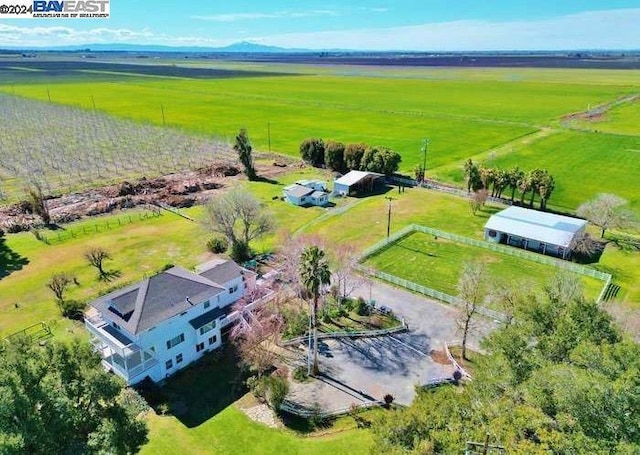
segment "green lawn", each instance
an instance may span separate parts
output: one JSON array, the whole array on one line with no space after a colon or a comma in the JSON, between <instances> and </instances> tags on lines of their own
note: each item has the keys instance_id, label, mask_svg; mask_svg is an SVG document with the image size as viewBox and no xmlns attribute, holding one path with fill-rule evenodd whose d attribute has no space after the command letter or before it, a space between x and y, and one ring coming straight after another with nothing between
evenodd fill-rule
<instances>
[{"instance_id":1,"label":"green lawn","mask_svg":"<svg viewBox=\"0 0 640 455\"><path fill-rule=\"evenodd\" d=\"M453 296L457 295L457 284L465 263L479 261L487 267L488 279L505 281L521 288L530 288L539 294L560 269L554 267L495 252L478 247L467 245L417 232L401 239L367 259L365 265ZM596 299L605 283L589 277L580 277L584 285L586 297Z\"/></svg>"},{"instance_id":2,"label":"green lawn","mask_svg":"<svg viewBox=\"0 0 640 455\"><path fill-rule=\"evenodd\" d=\"M237 368L237 361L231 349L227 348L205 356L195 364L171 377L166 384L150 397L150 403L156 407L160 403L168 404L169 414L161 416L152 411L148 413L147 420L150 430L150 441L142 450L142 454L173 454L177 449L190 453L225 454L269 454L274 453L297 454L330 454L367 453L372 444L369 432L365 430L357 430L351 417L339 418L335 423L319 432L303 433L286 428L273 429L249 419L237 406L249 407L256 404L250 395L243 397L246 391L243 381L245 377ZM373 413L382 411L368 411Z\"/></svg>"}]
</instances>

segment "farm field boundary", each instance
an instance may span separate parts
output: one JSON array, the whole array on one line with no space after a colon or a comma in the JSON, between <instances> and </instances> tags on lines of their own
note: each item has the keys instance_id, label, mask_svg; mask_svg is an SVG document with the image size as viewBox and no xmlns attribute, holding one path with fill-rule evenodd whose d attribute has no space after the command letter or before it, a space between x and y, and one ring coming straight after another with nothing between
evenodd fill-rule
<instances>
[{"instance_id":1,"label":"farm field boundary","mask_svg":"<svg viewBox=\"0 0 640 455\"><path fill-rule=\"evenodd\" d=\"M457 297L419 284L363 265L365 260L403 238L416 232L430 235L463 244L484 249L498 253L519 258L569 271L584 276L594 278L603 282L603 287L597 299L598 304L602 301L611 282L613 275L587 267L556 259L527 251L473 239L432 228L415 224L411 224L382 241L363 251L359 259L358 269L362 272L377 278L450 304L458 304ZM505 320L505 315L485 307L478 309L482 315L499 320Z\"/></svg>"}]
</instances>

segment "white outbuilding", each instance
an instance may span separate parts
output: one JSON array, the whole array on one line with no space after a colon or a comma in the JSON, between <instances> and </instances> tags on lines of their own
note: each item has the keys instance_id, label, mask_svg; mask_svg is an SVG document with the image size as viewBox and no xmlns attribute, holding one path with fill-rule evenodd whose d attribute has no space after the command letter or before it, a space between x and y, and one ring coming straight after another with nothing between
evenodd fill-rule
<instances>
[{"instance_id":1,"label":"white outbuilding","mask_svg":"<svg viewBox=\"0 0 640 455\"><path fill-rule=\"evenodd\" d=\"M587 222L581 219L523 208L522 207L512 206L491 216L485 227L485 239L492 242L505 244L565 259L570 257L572 243L577 236L584 232Z\"/></svg>"}]
</instances>

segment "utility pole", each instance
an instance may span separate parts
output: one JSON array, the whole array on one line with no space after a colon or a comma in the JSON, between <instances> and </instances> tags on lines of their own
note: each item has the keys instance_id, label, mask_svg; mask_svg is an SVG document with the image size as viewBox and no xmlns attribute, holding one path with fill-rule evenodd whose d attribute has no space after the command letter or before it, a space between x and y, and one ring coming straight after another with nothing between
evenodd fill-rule
<instances>
[{"instance_id":1,"label":"utility pole","mask_svg":"<svg viewBox=\"0 0 640 455\"><path fill-rule=\"evenodd\" d=\"M428 148L430 141L428 138L424 138L426 139L423 139L423 145L421 149L423 153L422 177L422 181L424 182L426 175L426 159Z\"/></svg>"},{"instance_id":2,"label":"utility pole","mask_svg":"<svg viewBox=\"0 0 640 455\"><path fill-rule=\"evenodd\" d=\"M92 94L91 96L92 106L94 111L96 110L96 106L94 97L93 96Z\"/></svg>"},{"instance_id":3,"label":"utility pole","mask_svg":"<svg viewBox=\"0 0 640 455\"><path fill-rule=\"evenodd\" d=\"M160 107L161 107L162 121L163 126L167 125L166 124L165 119L165 113L163 104L161 104Z\"/></svg>"},{"instance_id":4,"label":"utility pole","mask_svg":"<svg viewBox=\"0 0 640 455\"><path fill-rule=\"evenodd\" d=\"M386 195L385 198L388 202L388 214L387 233L387 242L389 241L390 233L391 210L391 201L395 199Z\"/></svg>"}]
</instances>

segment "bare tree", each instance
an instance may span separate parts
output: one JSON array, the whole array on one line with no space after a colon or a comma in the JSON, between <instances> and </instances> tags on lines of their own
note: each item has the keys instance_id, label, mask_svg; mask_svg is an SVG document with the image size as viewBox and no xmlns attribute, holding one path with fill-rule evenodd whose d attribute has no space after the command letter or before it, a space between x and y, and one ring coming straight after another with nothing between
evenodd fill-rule
<instances>
[{"instance_id":1,"label":"bare tree","mask_svg":"<svg viewBox=\"0 0 640 455\"><path fill-rule=\"evenodd\" d=\"M548 296L551 302L567 302L581 299L584 295L584 288L583 283L577 275L564 270L555 274L545 289Z\"/></svg>"},{"instance_id":2,"label":"bare tree","mask_svg":"<svg viewBox=\"0 0 640 455\"><path fill-rule=\"evenodd\" d=\"M215 197L206 205L204 222L207 229L225 236L231 245L231 257L238 262L243 262L250 258L250 242L255 239L273 230L274 224L272 217L265 211L258 200L245 190L238 188L233 188L227 192Z\"/></svg>"},{"instance_id":3,"label":"bare tree","mask_svg":"<svg viewBox=\"0 0 640 455\"><path fill-rule=\"evenodd\" d=\"M471 210L474 216L476 215L480 208L484 206L488 198L488 190L485 188L481 188L471 193L470 198L470 204Z\"/></svg>"},{"instance_id":4,"label":"bare tree","mask_svg":"<svg viewBox=\"0 0 640 455\"><path fill-rule=\"evenodd\" d=\"M489 298L500 310L504 314L506 325L511 325L515 318L517 312L522 308L525 298L531 294L531 283L525 282L519 282L515 284L513 282L502 279L503 280L495 280L490 283L491 290L489 294Z\"/></svg>"},{"instance_id":5,"label":"bare tree","mask_svg":"<svg viewBox=\"0 0 640 455\"><path fill-rule=\"evenodd\" d=\"M330 253L335 264L335 269L333 273L333 280L337 287L340 301L347 298L357 289L363 285L364 280L356 271L356 266L358 262L358 253L356 247L351 244L341 243L330 249Z\"/></svg>"},{"instance_id":6,"label":"bare tree","mask_svg":"<svg viewBox=\"0 0 640 455\"><path fill-rule=\"evenodd\" d=\"M279 341L283 326L283 320L277 310L278 306L277 302L273 301L266 305L260 306L251 310L247 308L248 301L241 299L234 306L234 310L238 311L239 319L231 332L231 338L238 351L241 360L241 364L260 377L264 371L268 370L274 363L277 357L276 352L271 348Z\"/></svg>"},{"instance_id":7,"label":"bare tree","mask_svg":"<svg viewBox=\"0 0 640 455\"><path fill-rule=\"evenodd\" d=\"M458 326L462 333L462 358L468 360L466 353L466 346L469 333L472 328L472 321L484 297L483 283L486 272L485 266L478 262L471 262L464 265L463 270L457 285L458 293L458 299L462 312L457 321Z\"/></svg>"},{"instance_id":8,"label":"bare tree","mask_svg":"<svg viewBox=\"0 0 640 455\"><path fill-rule=\"evenodd\" d=\"M574 236L569 248L572 252L580 257L589 259L598 257L604 250L606 244L594 238L588 233L584 232Z\"/></svg>"},{"instance_id":9,"label":"bare tree","mask_svg":"<svg viewBox=\"0 0 640 455\"><path fill-rule=\"evenodd\" d=\"M610 229L622 229L630 227L635 223L635 216L633 212L627 209L628 201L614 194L601 193L594 199L583 204L578 207L577 212L578 216L582 217L601 229L601 238L603 238L606 231Z\"/></svg>"},{"instance_id":10,"label":"bare tree","mask_svg":"<svg viewBox=\"0 0 640 455\"><path fill-rule=\"evenodd\" d=\"M68 286L73 282L73 278L67 274L62 272L60 273L56 273L52 275L50 280L46 285L54 294L58 302L64 302L64 294Z\"/></svg>"},{"instance_id":11,"label":"bare tree","mask_svg":"<svg viewBox=\"0 0 640 455\"><path fill-rule=\"evenodd\" d=\"M104 261L112 259L107 251L102 248L98 247L92 247L85 252L84 255L85 258L91 266L97 268L99 275L99 279L104 279L109 276L108 272L104 270Z\"/></svg>"}]
</instances>

